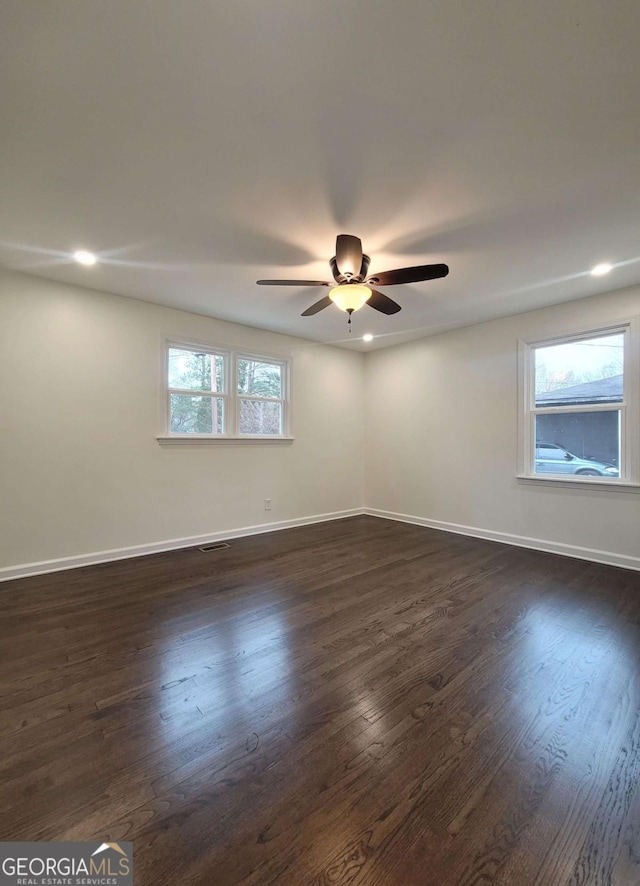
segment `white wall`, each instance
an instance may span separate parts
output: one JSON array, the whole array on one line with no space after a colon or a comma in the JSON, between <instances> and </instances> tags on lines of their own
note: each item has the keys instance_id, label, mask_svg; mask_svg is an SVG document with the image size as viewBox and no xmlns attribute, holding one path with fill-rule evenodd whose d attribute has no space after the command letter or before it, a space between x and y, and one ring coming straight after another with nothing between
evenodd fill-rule
<instances>
[{"instance_id":1,"label":"white wall","mask_svg":"<svg viewBox=\"0 0 640 886\"><path fill-rule=\"evenodd\" d=\"M517 341L545 337L616 322L640 314L640 286L475 326L368 354L366 370L366 423L368 444L365 483L367 508L420 518L423 522L536 545L551 550L580 554L579 548L587 548L586 556L640 568L640 492L551 488L517 481Z\"/></svg>"},{"instance_id":2,"label":"white wall","mask_svg":"<svg viewBox=\"0 0 640 886\"><path fill-rule=\"evenodd\" d=\"M15 273L0 272L0 568L232 530L263 523L286 521L363 507L363 464L352 454L361 452L363 439L363 358L360 354L149 304ZM164 335L243 348L253 352L293 354L293 432L296 439L292 445L230 445L163 447L155 440L160 428L161 355ZM272 511L264 512L264 498L272 498Z\"/></svg>"},{"instance_id":3,"label":"white wall","mask_svg":"<svg viewBox=\"0 0 640 886\"><path fill-rule=\"evenodd\" d=\"M568 330L611 323L640 313L640 288L634 288L455 331L362 356L356 353L16 273L0 272L0 569L28 564L240 530L245 527L362 509L409 516L425 523L558 550L640 567L640 493L541 487L517 482L517 340L550 336ZM161 344L166 335L234 346L257 352L293 354L294 443L290 446L246 446L160 447ZM266 497L272 498L273 511L263 511Z\"/></svg>"}]
</instances>

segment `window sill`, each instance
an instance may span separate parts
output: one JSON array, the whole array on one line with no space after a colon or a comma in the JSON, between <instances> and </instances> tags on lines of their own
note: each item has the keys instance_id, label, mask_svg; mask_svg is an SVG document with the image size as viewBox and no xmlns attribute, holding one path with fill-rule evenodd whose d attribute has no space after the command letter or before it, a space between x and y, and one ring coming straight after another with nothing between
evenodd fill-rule
<instances>
[{"instance_id":1,"label":"window sill","mask_svg":"<svg viewBox=\"0 0 640 886\"><path fill-rule=\"evenodd\" d=\"M244 445L248 444L289 445L294 441L295 437L286 437L280 436L276 437L264 436L239 436L169 435L159 435L156 439L160 445L164 446L197 445L234 445L239 444Z\"/></svg>"},{"instance_id":2,"label":"window sill","mask_svg":"<svg viewBox=\"0 0 640 886\"><path fill-rule=\"evenodd\" d=\"M533 475L523 475L519 474L515 476L519 483L554 487L567 488L589 489L600 488L622 492L640 492L640 483L633 483L628 481L591 477L574 478L565 477L561 479L549 476Z\"/></svg>"}]
</instances>

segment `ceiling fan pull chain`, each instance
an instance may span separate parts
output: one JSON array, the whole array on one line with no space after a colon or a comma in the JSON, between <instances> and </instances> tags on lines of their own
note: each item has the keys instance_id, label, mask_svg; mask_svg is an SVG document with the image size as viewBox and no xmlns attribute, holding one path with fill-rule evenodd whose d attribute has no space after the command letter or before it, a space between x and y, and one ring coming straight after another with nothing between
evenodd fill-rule
<instances>
[{"instance_id":1,"label":"ceiling fan pull chain","mask_svg":"<svg viewBox=\"0 0 640 886\"><path fill-rule=\"evenodd\" d=\"M348 317L348 331L350 335L352 332L351 323L352 323L351 319L351 315L352 315L354 309L350 308L351 309L347 309Z\"/></svg>"}]
</instances>

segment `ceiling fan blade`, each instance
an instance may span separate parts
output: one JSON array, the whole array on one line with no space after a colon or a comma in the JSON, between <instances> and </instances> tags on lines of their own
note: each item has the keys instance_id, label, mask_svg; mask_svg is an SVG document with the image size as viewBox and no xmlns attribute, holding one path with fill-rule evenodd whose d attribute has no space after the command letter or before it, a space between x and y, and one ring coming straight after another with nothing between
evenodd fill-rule
<instances>
[{"instance_id":1,"label":"ceiling fan blade","mask_svg":"<svg viewBox=\"0 0 640 886\"><path fill-rule=\"evenodd\" d=\"M304 317L313 315L324 309L332 304L332 300L329 296L325 296L305 310L305 311L300 315Z\"/></svg>"},{"instance_id":2,"label":"ceiling fan blade","mask_svg":"<svg viewBox=\"0 0 640 886\"><path fill-rule=\"evenodd\" d=\"M336 265L340 274L347 278L358 275L361 269L363 256L362 249L362 245L360 239L351 235L342 234L337 236L336 245Z\"/></svg>"},{"instance_id":3,"label":"ceiling fan blade","mask_svg":"<svg viewBox=\"0 0 640 886\"><path fill-rule=\"evenodd\" d=\"M368 282L383 286L426 281L444 277L448 275L449 269L446 264L432 264L399 269L377 273L369 278Z\"/></svg>"},{"instance_id":4,"label":"ceiling fan blade","mask_svg":"<svg viewBox=\"0 0 640 886\"><path fill-rule=\"evenodd\" d=\"M401 306L381 292L374 289L371 296L367 301L366 304L375 309L387 315L395 314L401 310Z\"/></svg>"},{"instance_id":5,"label":"ceiling fan blade","mask_svg":"<svg viewBox=\"0 0 640 886\"><path fill-rule=\"evenodd\" d=\"M290 286L297 286L301 287L308 286L322 286L327 287L333 284L324 281L306 280L259 280L255 282L259 285Z\"/></svg>"}]
</instances>

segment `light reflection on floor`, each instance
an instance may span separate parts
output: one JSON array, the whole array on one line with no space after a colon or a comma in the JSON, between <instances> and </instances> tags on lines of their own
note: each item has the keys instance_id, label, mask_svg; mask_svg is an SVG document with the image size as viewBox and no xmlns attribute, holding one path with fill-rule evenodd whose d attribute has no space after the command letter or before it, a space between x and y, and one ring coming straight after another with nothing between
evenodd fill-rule
<instances>
[{"instance_id":1,"label":"light reflection on floor","mask_svg":"<svg viewBox=\"0 0 640 886\"><path fill-rule=\"evenodd\" d=\"M527 614L527 626L515 648L520 659L511 672L506 685L515 695L515 709L522 731L522 741L514 756L514 762L534 756L545 766L554 753L562 760L560 779L567 780L567 790L573 790L587 786L604 789L608 771L600 762L607 748L612 728L630 701L612 688L637 680L640 642L635 647L629 642L628 626L611 625L611 613L607 612L598 620L592 608L563 614L557 607L540 602ZM617 630L627 631L627 637L616 637Z\"/></svg>"},{"instance_id":2,"label":"light reflection on floor","mask_svg":"<svg viewBox=\"0 0 640 886\"><path fill-rule=\"evenodd\" d=\"M170 742L196 725L201 729L203 717L210 721L212 730L222 730L240 719L248 731L256 716L258 706L267 700L270 707L287 697L292 691L291 679L290 652L281 615L277 613L264 615L257 619L253 613L215 624L206 638L202 639L202 627L198 628L196 638L185 636L183 644L170 646L163 652L161 678L163 697L160 710L166 741Z\"/></svg>"}]
</instances>

